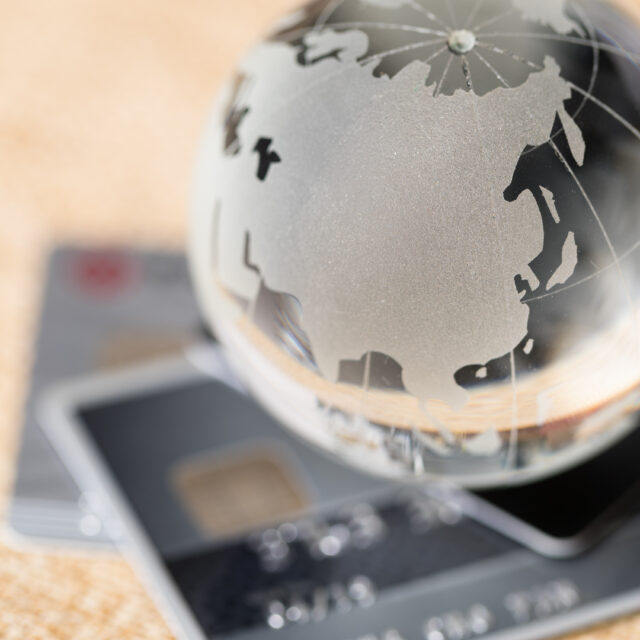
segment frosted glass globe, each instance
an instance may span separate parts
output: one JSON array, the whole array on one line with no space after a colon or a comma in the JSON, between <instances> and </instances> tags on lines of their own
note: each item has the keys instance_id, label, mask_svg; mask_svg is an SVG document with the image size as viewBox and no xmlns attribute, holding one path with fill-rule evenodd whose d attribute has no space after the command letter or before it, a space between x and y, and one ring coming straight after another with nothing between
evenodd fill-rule
<instances>
[{"instance_id":1,"label":"frosted glass globe","mask_svg":"<svg viewBox=\"0 0 640 640\"><path fill-rule=\"evenodd\" d=\"M193 208L191 252L196 289L208 319L255 396L288 427L318 445L375 474L397 477L446 477L467 486L514 484L556 472L593 455L632 429L640 372L640 86L638 22L617 2L536 0L334 0L314 2L285 19L246 56L219 98L201 153Z\"/></svg>"}]
</instances>

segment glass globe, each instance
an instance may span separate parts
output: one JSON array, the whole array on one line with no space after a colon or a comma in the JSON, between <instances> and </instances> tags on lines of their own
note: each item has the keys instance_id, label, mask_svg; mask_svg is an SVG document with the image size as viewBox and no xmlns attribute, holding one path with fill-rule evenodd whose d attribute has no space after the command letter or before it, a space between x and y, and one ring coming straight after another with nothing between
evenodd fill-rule
<instances>
[{"instance_id":1,"label":"glass globe","mask_svg":"<svg viewBox=\"0 0 640 640\"><path fill-rule=\"evenodd\" d=\"M640 68L640 27L631 2L535 0L317 0L285 19L246 57L220 96L201 153L193 207L191 253L196 290L211 324L255 396L287 426L310 441L375 474L402 478L439 476L472 487L513 484L555 473L595 454L632 429L640 378Z\"/></svg>"}]
</instances>

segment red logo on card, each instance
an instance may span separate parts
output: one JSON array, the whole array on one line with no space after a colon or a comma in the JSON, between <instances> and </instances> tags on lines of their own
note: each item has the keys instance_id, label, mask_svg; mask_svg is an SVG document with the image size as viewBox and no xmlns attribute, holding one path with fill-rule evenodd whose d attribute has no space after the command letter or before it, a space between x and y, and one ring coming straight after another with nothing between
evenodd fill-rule
<instances>
[{"instance_id":1,"label":"red logo on card","mask_svg":"<svg viewBox=\"0 0 640 640\"><path fill-rule=\"evenodd\" d=\"M133 261L126 255L120 252L103 250L87 252L81 255L75 260L72 270L73 280L83 292L100 296L113 296L122 293L133 281L135 270Z\"/></svg>"}]
</instances>

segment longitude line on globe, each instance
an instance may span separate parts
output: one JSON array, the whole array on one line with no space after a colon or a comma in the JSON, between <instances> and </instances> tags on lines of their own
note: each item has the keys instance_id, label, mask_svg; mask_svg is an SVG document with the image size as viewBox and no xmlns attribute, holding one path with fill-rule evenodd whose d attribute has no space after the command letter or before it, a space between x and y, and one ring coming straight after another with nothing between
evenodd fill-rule
<instances>
[{"instance_id":1,"label":"longitude line on globe","mask_svg":"<svg viewBox=\"0 0 640 640\"><path fill-rule=\"evenodd\" d=\"M484 1L485 0L476 0L471 10L468 15L463 27L464 29L470 28L470 25L475 18L478 12Z\"/></svg>"},{"instance_id":2,"label":"longitude line on globe","mask_svg":"<svg viewBox=\"0 0 640 640\"><path fill-rule=\"evenodd\" d=\"M509 57L518 62L519 62L539 71L545 68L515 53L492 44L476 41L476 45L494 52L495 53Z\"/></svg>"},{"instance_id":3,"label":"longitude line on globe","mask_svg":"<svg viewBox=\"0 0 640 640\"><path fill-rule=\"evenodd\" d=\"M451 66L455 54L451 54L448 60L440 80L436 86L433 94L434 98L438 96L441 90L445 80L447 74Z\"/></svg>"},{"instance_id":4,"label":"longitude line on globe","mask_svg":"<svg viewBox=\"0 0 640 640\"><path fill-rule=\"evenodd\" d=\"M510 88L510 85L488 60L483 56L474 48L473 52L476 57L491 71L502 85L506 88Z\"/></svg>"},{"instance_id":5,"label":"longitude line on globe","mask_svg":"<svg viewBox=\"0 0 640 640\"><path fill-rule=\"evenodd\" d=\"M359 65L364 65L372 61L387 57L412 50L446 42L444 39L437 39L435 40L426 40L389 50L380 54L373 54L358 61Z\"/></svg>"},{"instance_id":6,"label":"longitude line on globe","mask_svg":"<svg viewBox=\"0 0 640 640\"><path fill-rule=\"evenodd\" d=\"M579 6L573 4L573 9L578 15L581 20L586 27L590 40L593 52L593 57L592 70L588 90L590 95L594 90L597 77L599 72L600 58L600 49L596 46L598 42L596 30L592 22ZM571 117L574 119L583 111L587 101L584 96L579 106Z\"/></svg>"},{"instance_id":7,"label":"longitude line on globe","mask_svg":"<svg viewBox=\"0 0 640 640\"><path fill-rule=\"evenodd\" d=\"M452 0L445 0L451 20L452 24L452 28L457 28L458 21L457 18L454 7L453 8Z\"/></svg>"},{"instance_id":8,"label":"longitude line on globe","mask_svg":"<svg viewBox=\"0 0 640 640\"><path fill-rule=\"evenodd\" d=\"M425 16L431 21L441 25L444 29L450 30L451 28L448 24L441 19L431 11L427 9L421 4L416 0L408 0L408 3L411 8Z\"/></svg>"},{"instance_id":9,"label":"longitude line on globe","mask_svg":"<svg viewBox=\"0 0 640 640\"><path fill-rule=\"evenodd\" d=\"M504 12L494 16L493 17L471 27L471 30L478 35L479 30L487 27L514 13L516 9L512 8Z\"/></svg>"},{"instance_id":10,"label":"longitude line on globe","mask_svg":"<svg viewBox=\"0 0 640 640\"><path fill-rule=\"evenodd\" d=\"M440 55L448 50L448 47L445 43L445 45L431 55L422 62L426 63L430 62ZM442 41L445 42L447 41Z\"/></svg>"},{"instance_id":11,"label":"longitude line on globe","mask_svg":"<svg viewBox=\"0 0 640 640\"><path fill-rule=\"evenodd\" d=\"M636 62L640 61L640 53L631 52L606 43L592 41L571 36L563 36L555 34L530 33L524 32L507 32L499 33L482 33L482 38L494 38L498 37L515 38L536 38L556 41L584 46L595 46L602 51L606 51L618 55L627 57L631 60Z\"/></svg>"}]
</instances>

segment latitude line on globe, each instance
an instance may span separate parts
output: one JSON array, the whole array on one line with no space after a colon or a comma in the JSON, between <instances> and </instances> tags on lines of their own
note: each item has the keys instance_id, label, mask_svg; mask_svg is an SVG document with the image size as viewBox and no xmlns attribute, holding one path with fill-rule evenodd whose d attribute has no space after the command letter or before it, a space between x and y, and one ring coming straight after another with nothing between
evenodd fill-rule
<instances>
[{"instance_id":1,"label":"latitude line on globe","mask_svg":"<svg viewBox=\"0 0 640 640\"><path fill-rule=\"evenodd\" d=\"M564 156L553 140L549 140L548 143L552 148L555 154L570 175L590 209L603 235L614 260L617 267L619 268L619 260L617 254L608 234L590 198L586 192L582 184Z\"/></svg>"},{"instance_id":2,"label":"latitude line on globe","mask_svg":"<svg viewBox=\"0 0 640 640\"><path fill-rule=\"evenodd\" d=\"M625 277L620 265L620 261L614 246L605 227L590 198L581 182L568 162L553 140L549 139L548 143L571 177L581 193L598 225L612 256L615 266L618 271L623 289L632 313L633 313L633 305L632 300Z\"/></svg>"},{"instance_id":3,"label":"latitude line on globe","mask_svg":"<svg viewBox=\"0 0 640 640\"><path fill-rule=\"evenodd\" d=\"M591 200L580 181L564 156L552 140L548 141L556 155L569 173L582 194L598 224L611 253L614 263L619 275L621 283L630 311L632 318L635 313L630 291L625 277L621 267L619 258L611 240ZM636 332L636 350L640 355L640 333Z\"/></svg>"},{"instance_id":4,"label":"latitude line on globe","mask_svg":"<svg viewBox=\"0 0 640 640\"><path fill-rule=\"evenodd\" d=\"M523 300L525 304L538 301L545 298L557 295L565 291L586 283L596 278L612 268L616 266L614 261L599 269L595 272L577 281L561 287L552 289L552 290L546 293ZM640 248L640 241L637 241L625 252L619 255L619 259L621 262L627 258L639 248Z\"/></svg>"},{"instance_id":5,"label":"latitude line on globe","mask_svg":"<svg viewBox=\"0 0 640 640\"><path fill-rule=\"evenodd\" d=\"M568 81L569 86L574 90L586 97L586 99L592 102L608 113L612 117L631 132L640 141L640 131L620 114L611 107L591 94L587 93L585 90L571 82Z\"/></svg>"}]
</instances>

